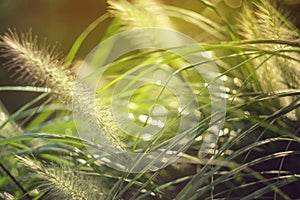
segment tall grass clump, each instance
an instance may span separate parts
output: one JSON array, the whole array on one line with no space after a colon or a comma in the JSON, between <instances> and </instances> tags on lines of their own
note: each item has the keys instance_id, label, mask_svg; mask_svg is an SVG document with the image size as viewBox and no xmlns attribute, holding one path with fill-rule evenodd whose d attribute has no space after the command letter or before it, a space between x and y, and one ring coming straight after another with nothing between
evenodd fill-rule
<instances>
[{"instance_id":1,"label":"tall grass clump","mask_svg":"<svg viewBox=\"0 0 300 200\"><path fill-rule=\"evenodd\" d=\"M31 32L20 34L15 30L10 30L2 35L0 45L3 67L9 71L17 84L13 86L0 86L0 91L36 93L36 97L11 113L7 112L5 106L0 106L0 198L7 199L145 199L174 199L179 200L196 199L298 199L300 186L299 155L300 111L300 62L299 58L300 46L300 32L291 12L284 2L272 0L243 1L240 9L228 8L223 1L196 0L191 3L137 0L133 1L117 0L107 0L107 12L89 25L76 40L66 58L46 44L40 45L38 39ZM119 149L121 153L125 150L132 152L146 152L153 148L158 148L175 135L179 125L179 117L176 100L171 92L161 94L155 85L141 87L132 95L128 107L122 109L126 110L135 124L144 125L151 122L148 108L153 107L151 100L155 99L169 109L166 122L171 126L164 127L163 134L158 134L152 140L129 135L121 128L114 118L108 102L112 99L115 85L127 75L130 82L124 88L139 81L145 81L142 75L151 75L152 71L161 65L174 69L167 79L180 75L190 83L191 92L196 95L200 120L193 128L197 133L186 151L179 154L179 158L173 163L157 171L136 173L122 172L110 168L106 164L115 160L101 160L102 150L97 143L97 138L80 138L72 112L71 106L75 101L86 120L95 118L105 137ZM190 46L178 47L184 49L187 55L204 51L216 65L221 74L207 84L203 78L195 75L195 67L204 67L205 63L200 62L190 66L186 61L175 56L167 51L143 49L128 53L114 61L108 71L103 72L103 81L97 85L95 93L84 83L75 86L80 90L79 94L73 92L76 80L76 70L72 66L83 43L98 26L105 28L102 23L109 18L110 25L100 41L120 32L140 28L158 27L181 31L199 42L201 47ZM218 98L225 98L227 103L224 127L218 133L218 140L207 153L206 157L201 157L200 149L212 116L210 95L206 88L217 80L222 80L225 94ZM134 45L145 41L158 42L150 34L142 33L129 39ZM107 57L115 44L96 51L98 56ZM87 151L88 147L99 148L97 154ZM92 76L97 76L102 69L96 69ZM155 67L145 70L140 70L149 65ZM87 97L96 96L95 103ZM167 152L172 149L163 149Z\"/></svg>"}]
</instances>

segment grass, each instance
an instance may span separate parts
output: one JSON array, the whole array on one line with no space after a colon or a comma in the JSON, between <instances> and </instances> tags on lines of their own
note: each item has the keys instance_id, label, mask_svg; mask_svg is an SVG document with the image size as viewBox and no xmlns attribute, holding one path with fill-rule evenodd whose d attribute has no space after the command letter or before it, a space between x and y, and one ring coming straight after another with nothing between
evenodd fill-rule
<instances>
[{"instance_id":1,"label":"grass","mask_svg":"<svg viewBox=\"0 0 300 200\"><path fill-rule=\"evenodd\" d=\"M199 0L199 6L203 6L203 12L197 12L182 7L150 1L131 2L109 0L107 12L89 25L76 40L64 59L51 48L46 45L39 45L38 39L31 33L18 34L15 29L3 35L0 45L2 57L8 61L3 66L10 71L17 84L13 86L0 86L0 91L23 92L34 92L38 95L13 113L8 113L3 104L0 108L0 198L5 199L176 199L294 199L300 198L296 189L300 189L299 180L300 87L299 30L290 17L284 4L276 1L260 1L244 2L242 9L233 14L239 17L233 19L224 14L219 3ZM97 77L102 73L102 78L96 87L95 100L89 99L89 95L95 95L82 83L76 86L83 92L81 96L74 95L73 87L76 83L76 68L72 67L77 54L86 38L108 18L114 18L102 40L120 32L135 28L158 27L181 30L185 34L192 36L199 42L200 46L190 46L178 47L177 50L188 55L206 51L212 58L192 65L185 60L167 51L156 49L143 49L128 53L115 60L105 72L102 68L95 68L89 78ZM224 93L214 99L226 98L226 115L216 143L203 153L204 138L211 130L209 126L219 124L211 107L213 104L209 88L220 81L224 84L220 91ZM146 84L154 74L165 82L175 85L182 80L189 83L185 91L189 91L196 98L181 105L176 96L170 89L162 84ZM83 136L78 129L78 120L74 119L72 107L73 102L77 103L80 116L85 119L96 119L85 122L96 131L100 127L104 134L100 139L97 135ZM145 166L141 160L126 160L117 153L132 152L150 152L160 148L162 153L154 155ZM162 155L180 145L176 161L151 172L151 162L160 160ZM182 134L177 135L185 111L194 112L200 119ZM197 73L197 67L202 68L213 61L220 73L208 82ZM117 43L112 42L104 48L94 51L94 60L109 58L110 53ZM160 42L145 32L129 38L132 43L137 45L146 41ZM132 161L134 165L125 172L113 169L110 164L119 160L119 165ZM129 112L131 122L115 120L113 113ZM182 137L193 136L187 146L182 141ZM118 100L120 105L116 111L110 103ZM118 150L108 148L103 140L113 144ZM133 173L135 166L144 166L139 173ZM197 105L196 109L188 110L191 102ZM136 126L141 127L135 134L130 133ZM150 133L152 137L144 137L148 130L156 130ZM152 125L152 129L147 129L147 125ZM160 104L165 108L154 107ZM20 81L25 86L19 86Z\"/></svg>"}]
</instances>

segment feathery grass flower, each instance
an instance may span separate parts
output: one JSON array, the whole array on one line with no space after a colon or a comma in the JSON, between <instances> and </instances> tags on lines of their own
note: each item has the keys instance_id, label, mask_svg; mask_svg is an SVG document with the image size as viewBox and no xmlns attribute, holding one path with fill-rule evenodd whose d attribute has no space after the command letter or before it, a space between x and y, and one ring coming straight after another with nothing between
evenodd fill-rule
<instances>
[{"instance_id":1,"label":"feathery grass flower","mask_svg":"<svg viewBox=\"0 0 300 200\"><path fill-rule=\"evenodd\" d=\"M38 184L37 189L47 192L47 196L51 198L67 199L74 200L91 200L100 199L104 197L104 193L107 188L105 186L102 181L91 176L80 174L79 171L74 170L69 167L65 166L46 165L36 160L34 160L17 156L17 157L22 164L30 169L33 174L37 176L41 180L39 186Z\"/></svg>"},{"instance_id":2,"label":"feathery grass flower","mask_svg":"<svg viewBox=\"0 0 300 200\"><path fill-rule=\"evenodd\" d=\"M44 86L51 89L52 97L59 100L64 104L68 105L75 101L81 106L82 113L84 113L87 119L91 119L96 118L98 124L103 130L105 136L115 145L123 149L124 149L123 145L119 138L121 136L121 132L114 122L113 117L105 106L101 105L97 105L96 108L90 106L91 102L85 99L85 93L90 91L83 85L81 91L83 94L79 96L73 95L73 89L75 82L75 76L68 70L63 67L63 60L61 55L57 53L56 49L46 45L38 46L37 36L32 35L31 31L26 34L22 34L20 36L14 32L16 31L9 30L2 38L0 45L2 49L2 57L6 58L8 61L5 65L17 78L17 80L37 86Z\"/></svg>"}]
</instances>

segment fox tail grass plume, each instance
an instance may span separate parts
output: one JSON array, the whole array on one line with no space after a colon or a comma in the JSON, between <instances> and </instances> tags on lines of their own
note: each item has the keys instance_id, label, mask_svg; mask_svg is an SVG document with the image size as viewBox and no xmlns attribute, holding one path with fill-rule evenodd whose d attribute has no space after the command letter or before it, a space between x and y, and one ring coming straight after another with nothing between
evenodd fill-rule
<instances>
[{"instance_id":1,"label":"fox tail grass plume","mask_svg":"<svg viewBox=\"0 0 300 200\"><path fill-rule=\"evenodd\" d=\"M298 31L293 29L289 24L289 19L291 18L285 9L282 2L274 0L257 0L245 3L241 17L240 23L241 37L247 40L271 40L275 43L255 44L255 47L261 49L276 53L282 50L292 50L292 47L285 44L277 43L275 41L298 41L300 40ZM300 87L300 62L292 58L299 58L299 52L293 51L289 51L291 52L268 55L263 56L253 61L254 66L258 66L256 72L263 88L264 92L271 92L292 89L296 89ZM278 100L273 100L273 103L277 104L279 108L288 106L296 99L292 97L285 97ZM293 120L297 120L296 112L299 112L294 110L287 114L287 117Z\"/></svg>"},{"instance_id":2,"label":"fox tail grass plume","mask_svg":"<svg viewBox=\"0 0 300 200\"><path fill-rule=\"evenodd\" d=\"M37 36L32 35L31 31L25 34L18 35L15 30L10 30L1 37L0 45L1 51L1 56L7 60L6 64L4 64L7 69L12 72L14 77L18 80L34 86L43 86L49 88L51 91L52 97L50 98L60 100L63 104L70 105L74 101L78 102L81 105L82 111L86 116L87 120L96 117L98 125L104 130L103 133L108 140L121 149L124 149L123 145L120 138L122 134L112 118L112 115L107 115L108 109L105 113L102 109L106 107L99 105L95 108L91 107L88 100L87 102L83 97L86 95L80 95L80 97L73 95L73 89L75 82L75 75L70 71L64 68L62 56L56 51L56 49L46 45L40 46L38 45ZM88 92L87 87L82 86L81 92Z\"/></svg>"},{"instance_id":3,"label":"fox tail grass plume","mask_svg":"<svg viewBox=\"0 0 300 200\"><path fill-rule=\"evenodd\" d=\"M104 198L107 188L105 187L104 180L88 175L81 174L77 169L72 169L71 167L62 165L60 166L52 164L45 164L39 161L18 156L17 157L21 164L30 169L31 173L29 174L32 176L36 176L40 180L38 185L36 189L46 192L46 197L50 199L62 199L79 200L77 199L88 200L100 199Z\"/></svg>"},{"instance_id":4,"label":"fox tail grass plume","mask_svg":"<svg viewBox=\"0 0 300 200\"><path fill-rule=\"evenodd\" d=\"M113 18L117 19L118 24L120 25L120 29L124 31L135 29L152 28L160 28L176 30L170 20L169 16L165 14L165 10L159 2L154 0L135 0L131 2L124 0L108 0L108 11ZM141 43L145 44L153 44L153 43L157 44L157 39L153 37L152 33L148 31L142 31L138 34L134 36L131 41L138 45Z\"/></svg>"},{"instance_id":5,"label":"fox tail grass plume","mask_svg":"<svg viewBox=\"0 0 300 200\"><path fill-rule=\"evenodd\" d=\"M6 58L8 61L5 65L8 70L12 72L14 77L19 81L36 86L43 86L47 87L51 89L52 97L59 98L62 102L67 104L72 101L72 80L73 78L70 72L62 69L63 64L61 55L57 53L56 49L46 45L39 47L37 44L37 36L33 36L31 32L26 33L19 36L15 31L9 30L2 38L0 45L2 49L2 57Z\"/></svg>"},{"instance_id":6,"label":"fox tail grass plume","mask_svg":"<svg viewBox=\"0 0 300 200\"><path fill-rule=\"evenodd\" d=\"M164 28L168 28L172 29L173 27L170 22L169 18L166 14L160 3L154 0L134 0L132 3L125 0L108 0L109 8L109 12L112 16L117 18L123 30L128 30L136 28L159 27Z\"/></svg>"}]
</instances>

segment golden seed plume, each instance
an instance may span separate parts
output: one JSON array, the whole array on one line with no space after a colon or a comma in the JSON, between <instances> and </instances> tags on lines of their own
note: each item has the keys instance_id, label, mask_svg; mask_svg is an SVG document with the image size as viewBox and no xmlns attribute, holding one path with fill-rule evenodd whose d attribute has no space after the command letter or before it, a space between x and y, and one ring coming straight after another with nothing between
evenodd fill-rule
<instances>
[{"instance_id":1,"label":"golden seed plume","mask_svg":"<svg viewBox=\"0 0 300 200\"><path fill-rule=\"evenodd\" d=\"M52 199L88 200L91 200L104 198L107 188L103 182L104 180L90 176L81 174L77 169L73 169L70 167L61 165L61 166L47 164L35 160L18 156L17 157L21 164L30 169L31 175L36 176L41 180L36 188L39 190L43 190L48 191L48 197Z\"/></svg>"},{"instance_id":2,"label":"golden seed plume","mask_svg":"<svg viewBox=\"0 0 300 200\"><path fill-rule=\"evenodd\" d=\"M159 28L170 29L175 30L168 16L163 8L160 3L154 0L136 0L131 2L124 0L109 0L108 3L109 7L108 8L108 12L116 19L120 26L121 30L125 31L134 29L153 28ZM134 35L134 39L133 37L130 41L137 45L142 44L155 44L160 45L159 41L154 37L152 32L148 30L149 31L142 31L138 34Z\"/></svg>"},{"instance_id":3,"label":"golden seed plume","mask_svg":"<svg viewBox=\"0 0 300 200\"><path fill-rule=\"evenodd\" d=\"M21 36L18 36L15 31L9 30L2 38L0 45L2 48L2 57L6 58L8 61L5 65L8 69L10 71L13 73L17 80L37 86L42 86L49 87L53 96L60 99L64 103L70 103L72 100L72 93L73 81L72 83L73 75L67 70L63 69L62 65L63 61L59 53L57 53L56 49L46 45L39 47L37 43L37 36L32 35L31 31L25 34L21 34Z\"/></svg>"},{"instance_id":4,"label":"golden seed plume","mask_svg":"<svg viewBox=\"0 0 300 200\"><path fill-rule=\"evenodd\" d=\"M1 56L8 60L8 61L5 65L8 70L12 72L17 79L27 84L31 84L35 86L44 86L50 88L51 90L52 97L59 100L66 105L71 105L73 100L79 105L81 110L84 114L86 119L91 119L96 118L98 124L101 128L105 136L108 140L121 149L124 149L123 144L120 139L122 134L120 130L114 122L113 117L108 109L102 105L98 105L95 107L91 107L91 102L85 96L93 96L91 92L88 91L87 87L82 86L79 91L83 94L78 95L74 95L73 92L75 81L75 76L68 70L63 67L63 60L61 55L57 53L56 49L46 45L38 46L37 36L32 35L31 31L25 34L18 35L15 31L10 30L2 36L2 40L0 42L0 47L2 51Z\"/></svg>"},{"instance_id":5,"label":"golden seed plume","mask_svg":"<svg viewBox=\"0 0 300 200\"><path fill-rule=\"evenodd\" d=\"M121 25L123 29L128 30L135 28L159 27L164 28L172 28L169 18L165 13L164 10L157 1L153 0L136 0L131 3L131 2L124 0L108 0L109 8L109 13L114 17L118 18Z\"/></svg>"},{"instance_id":6,"label":"golden seed plume","mask_svg":"<svg viewBox=\"0 0 300 200\"><path fill-rule=\"evenodd\" d=\"M279 1L269 0L271 1L254 1L249 4L245 3L241 17L240 23L241 37L248 40L275 40L295 41L300 39L297 33L288 26L282 18L288 19L289 15L282 7L278 5ZM296 89L300 87L300 62L277 55L269 58L270 54L254 60L255 66L260 66L256 71L264 92L269 92L287 89ZM287 49L292 48L288 46L280 44L256 44L255 46L262 49L272 51ZM272 101L278 105L278 107L284 107L289 105L293 101L293 97L286 97L278 99ZM296 120L296 111L292 111L287 115L291 120ZM292 53L282 53L282 55L290 56L295 58L299 58L299 53ZM261 66L259 65L265 63Z\"/></svg>"}]
</instances>

